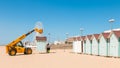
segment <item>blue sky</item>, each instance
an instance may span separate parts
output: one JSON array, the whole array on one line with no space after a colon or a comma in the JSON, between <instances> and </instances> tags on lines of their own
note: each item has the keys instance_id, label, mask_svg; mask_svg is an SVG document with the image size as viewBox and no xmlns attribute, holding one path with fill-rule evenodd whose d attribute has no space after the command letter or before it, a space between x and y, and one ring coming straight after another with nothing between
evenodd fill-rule
<instances>
[{"instance_id":1,"label":"blue sky","mask_svg":"<svg viewBox=\"0 0 120 68\"><path fill-rule=\"evenodd\" d=\"M18 37L25 33L26 33L34 28L35 24L39 21L43 23L44 29L44 35L47 36L48 36L49 31L51 34L51 40L55 40L57 39L64 40L66 36L65 33L69 33L69 36L73 36L81 34L80 33L80 28L84 28L84 35L96 33L100 33L104 31L104 30L108 30L110 29L110 25L108 21L109 19L114 18L115 20L114 25L113 23L113 28L120 28L120 1L118 0L0 0L0 44L7 44ZM33 35L30 36L25 39L29 40L31 39Z\"/></svg>"}]
</instances>

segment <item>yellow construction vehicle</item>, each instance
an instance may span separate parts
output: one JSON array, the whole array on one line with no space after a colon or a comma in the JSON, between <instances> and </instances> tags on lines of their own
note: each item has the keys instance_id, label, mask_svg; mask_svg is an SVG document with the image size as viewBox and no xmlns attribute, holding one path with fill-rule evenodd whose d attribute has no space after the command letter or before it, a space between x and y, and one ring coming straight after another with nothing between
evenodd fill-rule
<instances>
[{"instance_id":1,"label":"yellow construction vehicle","mask_svg":"<svg viewBox=\"0 0 120 68\"><path fill-rule=\"evenodd\" d=\"M24 34L10 43L7 45L6 46L6 53L7 53L11 56L15 56L17 52L18 53L31 54L32 54L32 50L33 49L24 47L21 41L22 40L32 33L33 31L34 33L34 31L39 33L42 34L43 33L43 29L42 28L40 29L36 28L31 31L25 34Z\"/></svg>"}]
</instances>

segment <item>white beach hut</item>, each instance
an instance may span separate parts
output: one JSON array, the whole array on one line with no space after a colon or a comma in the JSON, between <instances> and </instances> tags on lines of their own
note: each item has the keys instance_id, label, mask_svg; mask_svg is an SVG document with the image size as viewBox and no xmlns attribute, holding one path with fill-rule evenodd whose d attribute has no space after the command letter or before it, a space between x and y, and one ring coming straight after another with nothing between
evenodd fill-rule
<instances>
[{"instance_id":1,"label":"white beach hut","mask_svg":"<svg viewBox=\"0 0 120 68\"><path fill-rule=\"evenodd\" d=\"M83 47L81 37L77 37L73 38L76 40L73 42L73 52L76 53L82 53L83 51Z\"/></svg>"},{"instance_id":2,"label":"white beach hut","mask_svg":"<svg viewBox=\"0 0 120 68\"><path fill-rule=\"evenodd\" d=\"M112 31L109 36L108 38L109 38L110 45L109 43L108 48L109 48L108 51L108 55L111 56L116 57L120 57L120 31Z\"/></svg>"},{"instance_id":3,"label":"white beach hut","mask_svg":"<svg viewBox=\"0 0 120 68\"><path fill-rule=\"evenodd\" d=\"M46 53L46 47L47 43L46 40L47 42L47 37L43 36L45 37L42 37L36 36L36 40L37 50L41 53Z\"/></svg>"},{"instance_id":4,"label":"white beach hut","mask_svg":"<svg viewBox=\"0 0 120 68\"><path fill-rule=\"evenodd\" d=\"M87 35L85 38L84 42L86 47L86 54L92 54L91 45L91 39L92 35Z\"/></svg>"},{"instance_id":5,"label":"white beach hut","mask_svg":"<svg viewBox=\"0 0 120 68\"><path fill-rule=\"evenodd\" d=\"M98 38L100 34L93 34L91 39L92 41L92 54L94 55L98 55L99 54L99 50L98 46L99 48L99 43Z\"/></svg>"},{"instance_id":6,"label":"white beach hut","mask_svg":"<svg viewBox=\"0 0 120 68\"><path fill-rule=\"evenodd\" d=\"M108 38L108 37L110 33L101 33L99 37L99 55L102 56L108 56L108 40L107 42Z\"/></svg>"}]
</instances>

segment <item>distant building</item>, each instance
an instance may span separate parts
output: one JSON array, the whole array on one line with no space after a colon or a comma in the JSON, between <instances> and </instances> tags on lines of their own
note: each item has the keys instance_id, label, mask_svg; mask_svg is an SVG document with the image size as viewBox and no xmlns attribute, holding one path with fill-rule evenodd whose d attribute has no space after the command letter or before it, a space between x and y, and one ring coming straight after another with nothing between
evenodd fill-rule
<instances>
[{"instance_id":1,"label":"distant building","mask_svg":"<svg viewBox=\"0 0 120 68\"><path fill-rule=\"evenodd\" d=\"M73 44L74 41L78 39L75 37L71 37L69 38L65 41L65 44Z\"/></svg>"},{"instance_id":2,"label":"distant building","mask_svg":"<svg viewBox=\"0 0 120 68\"><path fill-rule=\"evenodd\" d=\"M63 41L54 41L54 45L58 45L65 44L65 42Z\"/></svg>"}]
</instances>

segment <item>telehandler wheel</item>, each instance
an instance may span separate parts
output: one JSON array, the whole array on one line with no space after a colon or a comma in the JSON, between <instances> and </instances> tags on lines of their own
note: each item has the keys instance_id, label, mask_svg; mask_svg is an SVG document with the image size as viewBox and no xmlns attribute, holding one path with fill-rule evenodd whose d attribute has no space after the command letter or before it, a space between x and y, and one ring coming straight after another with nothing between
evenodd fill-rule
<instances>
[{"instance_id":1,"label":"telehandler wheel","mask_svg":"<svg viewBox=\"0 0 120 68\"><path fill-rule=\"evenodd\" d=\"M30 48L26 48L24 54L32 54L32 49Z\"/></svg>"},{"instance_id":2,"label":"telehandler wheel","mask_svg":"<svg viewBox=\"0 0 120 68\"><path fill-rule=\"evenodd\" d=\"M9 49L9 55L11 56L15 56L17 51L15 49L11 49L10 51Z\"/></svg>"}]
</instances>

